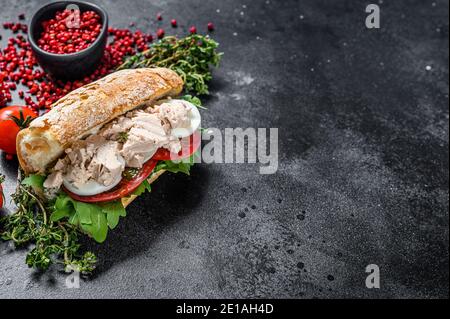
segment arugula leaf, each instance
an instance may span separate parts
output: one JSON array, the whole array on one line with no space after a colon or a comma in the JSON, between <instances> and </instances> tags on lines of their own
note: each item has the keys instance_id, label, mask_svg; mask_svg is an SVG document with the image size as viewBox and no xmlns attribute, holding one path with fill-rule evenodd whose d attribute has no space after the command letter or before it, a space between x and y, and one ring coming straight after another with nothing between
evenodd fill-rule
<instances>
[{"instance_id":1,"label":"arugula leaf","mask_svg":"<svg viewBox=\"0 0 450 319\"><path fill-rule=\"evenodd\" d=\"M118 225L120 217L118 212L113 211L106 214L107 219L107 223L110 229L113 229Z\"/></svg>"},{"instance_id":2,"label":"arugula leaf","mask_svg":"<svg viewBox=\"0 0 450 319\"><path fill-rule=\"evenodd\" d=\"M69 217L71 216L69 211L67 210L56 210L51 214L50 219L53 223L54 222L58 221L64 218L65 217Z\"/></svg>"},{"instance_id":3,"label":"arugula leaf","mask_svg":"<svg viewBox=\"0 0 450 319\"><path fill-rule=\"evenodd\" d=\"M24 185L34 187L32 188L37 188L42 189L43 187L44 182L46 178L45 176L36 174L33 174L23 179L21 183Z\"/></svg>"},{"instance_id":4,"label":"arugula leaf","mask_svg":"<svg viewBox=\"0 0 450 319\"><path fill-rule=\"evenodd\" d=\"M69 223L74 225L77 226L78 226L80 222L77 214L76 213L72 213L74 214L71 214L68 220Z\"/></svg>"},{"instance_id":5,"label":"arugula leaf","mask_svg":"<svg viewBox=\"0 0 450 319\"><path fill-rule=\"evenodd\" d=\"M123 203L119 200L117 201L105 203L100 205L107 218L107 222L110 229L114 229L118 224L120 216L121 217L125 217L126 215L126 211L122 204Z\"/></svg>"},{"instance_id":6,"label":"arugula leaf","mask_svg":"<svg viewBox=\"0 0 450 319\"><path fill-rule=\"evenodd\" d=\"M50 220L54 222L60 220L65 217L70 217L76 214L73 214L74 210L74 207L70 197L68 196L58 196L56 199L54 206L54 210L50 217Z\"/></svg>"},{"instance_id":7,"label":"arugula leaf","mask_svg":"<svg viewBox=\"0 0 450 319\"><path fill-rule=\"evenodd\" d=\"M132 194L133 195L139 196L142 195L146 191L151 192L151 186L148 180L144 180Z\"/></svg>"},{"instance_id":8,"label":"arugula leaf","mask_svg":"<svg viewBox=\"0 0 450 319\"><path fill-rule=\"evenodd\" d=\"M108 225L106 217L102 210L92 210L90 218L91 220L91 224L86 224L80 223L81 228L93 237L98 243L102 243L106 239L108 230Z\"/></svg>"},{"instance_id":9,"label":"arugula leaf","mask_svg":"<svg viewBox=\"0 0 450 319\"><path fill-rule=\"evenodd\" d=\"M155 168L155 172L156 172L163 169L169 172L176 173L180 172L185 174L190 175L190 169L194 164L194 153L188 160L184 160L178 161L177 162L166 160L168 161L160 161Z\"/></svg>"},{"instance_id":10,"label":"arugula leaf","mask_svg":"<svg viewBox=\"0 0 450 319\"><path fill-rule=\"evenodd\" d=\"M101 211L101 210L97 205L80 202L73 200L72 199L72 203L73 203L78 216L81 224L88 224L88 225L92 224L92 220L91 216L97 212L97 211Z\"/></svg>"},{"instance_id":11,"label":"arugula leaf","mask_svg":"<svg viewBox=\"0 0 450 319\"><path fill-rule=\"evenodd\" d=\"M78 226L85 232L100 243L106 239L108 228L113 229L117 226L120 217L126 217L126 212L120 200L112 202L95 204L79 202L73 199L66 194L60 193L56 199L50 219L53 221L58 221L64 218L68 218L68 222L73 225Z\"/></svg>"}]
</instances>

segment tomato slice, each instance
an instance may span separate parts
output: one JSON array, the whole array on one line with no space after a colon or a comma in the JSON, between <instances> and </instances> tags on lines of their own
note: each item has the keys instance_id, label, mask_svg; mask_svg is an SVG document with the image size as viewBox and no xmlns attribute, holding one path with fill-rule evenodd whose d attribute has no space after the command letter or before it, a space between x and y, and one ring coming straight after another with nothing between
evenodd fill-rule
<instances>
[{"instance_id":1,"label":"tomato slice","mask_svg":"<svg viewBox=\"0 0 450 319\"><path fill-rule=\"evenodd\" d=\"M130 180L123 179L113 190L95 195L91 196L81 196L73 193L64 188L64 191L72 198L78 201L83 202L90 203L107 202L116 200L120 199L129 195L140 186L142 182L148 178L154 169L158 161L151 159L143 164L142 168L136 176Z\"/></svg>"},{"instance_id":2,"label":"tomato slice","mask_svg":"<svg viewBox=\"0 0 450 319\"><path fill-rule=\"evenodd\" d=\"M192 154L198 150L201 144L201 136L198 131L187 138L183 138L181 141L182 146L182 150L178 153L173 153L165 148L160 148L151 159L162 161L167 160L178 160L190 157Z\"/></svg>"}]
</instances>

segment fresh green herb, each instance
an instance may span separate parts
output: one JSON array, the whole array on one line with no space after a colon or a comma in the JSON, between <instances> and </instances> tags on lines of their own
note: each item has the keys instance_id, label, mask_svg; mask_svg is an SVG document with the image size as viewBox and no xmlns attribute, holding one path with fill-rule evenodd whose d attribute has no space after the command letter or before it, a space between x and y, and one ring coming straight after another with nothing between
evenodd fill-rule
<instances>
[{"instance_id":1,"label":"fresh green herb","mask_svg":"<svg viewBox=\"0 0 450 319\"><path fill-rule=\"evenodd\" d=\"M31 267L46 269L53 263L61 263L72 269L77 268L82 274L89 274L95 269L96 259L95 255L90 252L80 252L81 248L79 242L79 237L82 233L79 228L65 221L53 221L49 216L53 208L54 203L45 204L33 191L31 184L38 187L40 183L34 184L42 178L32 176L19 184L16 192L12 196L13 200L18 208L15 214L3 217L0 221L1 229L0 235L3 240L12 240L17 247L22 247L33 244L34 248L27 254L26 263Z\"/></svg>"},{"instance_id":2,"label":"fresh green herb","mask_svg":"<svg viewBox=\"0 0 450 319\"><path fill-rule=\"evenodd\" d=\"M117 201L101 204L102 210L106 215L107 223L110 229L113 230L118 224L120 216L121 217L126 217L126 211L122 204L123 203L119 200Z\"/></svg>"},{"instance_id":3,"label":"fresh green herb","mask_svg":"<svg viewBox=\"0 0 450 319\"><path fill-rule=\"evenodd\" d=\"M65 219L71 224L75 226L79 226L82 230L98 242L101 243L106 239L108 231L108 225L110 229L114 229L118 223L119 217L126 217L126 212L120 200L112 202L106 203L95 204L79 202L73 199L64 193L62 193L57 196L54 206L53 212L50 218L53 221L57 221Z\"/></svg>"},{"instance_id":4,"label":"fresh green herb","mask_svg":"<svg viewBox=\"0 0 450 319\"><path fill-rule=\"evenodd\" d=\"M33 187L31 188L43 189L43 185L46 178L46 177L41 175L35 174L33 174L23 179L21 183L23 185Z\"/></svg>"},{"instance_id":5,"label":"fresh green herb","mask_svg":"<svg viewBox=\"0 0 450 319\"><path fill-rule=\"evenodd\" d=\"M146 180L144 180L139 186L132 194L132 195L139 196L146 192L151 192L151 187L150 183Z\"/></svg>"},{"instance_id":6,"label":"fresh green herb","mask_svg":"<svg viewBox=\"0 0 450 319\"><path fill-rule=\"evenodd\" d=\"M118 69L132 69L146 67L165 67L171 69L176 72L183 78L186 92L193 92L199 95L208 94L208 87L207 82L211 80L210 66L218 66L222 53L217 53L218 43L207 36L195 34L184 38L179 39L173 36L166 37L151 46L148 50L129 58Z\"/></svg>"},{"instance_id":7,"label":"fresh green herb","mask_svg":"<svg viewBox=\"0 0 450 319\"><path fill-rule=\"evenodd\" d=\"M95 270L96 256L91 252L80 253L79 235L87 234L98 242L102 242L106 239L108 228L113 229L117 226L120 217L126 217L126 212L120 200L108 203L92 204L77 202L64 193L58 194L55 200L45 204L35 193L34 189L41 188L45 177L38 175L30 175L20 183L16 192L12 197L18 209L16 213L2 218L0 222L2 226L1 236L3 240L11 240L19 247L32 244L36 246L27 254L26 263L31 267L46 269L53 263L62 263L67 267L76 268L85 275Z\"/></svg>"},{"instance_id":8,"label":"fresh green herb","mask_svg":"<svg viewBox=\"0 0 450 319\"><path fill-rule=\"evenodd\" d=\"M189 102L198 107L202 107L202 103L200 99L197 97L190 95L185 95L180 98L182 99Z\"/></svg>"},{"instance_id":9,"label":"fresh green herb","mask_svg":"<svg viewBox=\"0 0 450 319\"><path fill-rule=\"evenodd\" d=\"M127 141L128 137L128 133L126 132L120 132L118 135L118 141L122 143L125 143Z\"/></svg>"},{"instance_id":10,"label":"fresh green herb","mask_svg":"<svg viewBox=\"0 0 450 319\"><path fill-rule=\"evenodd\" d=\"M122 175L125 179L130 180L132 179L138 174L140 170L136 168L127 168L123 171Z\"/></svg>"},{"instance_id":11,"label":"fresh green herb","mask_svg":"<svg viewBox=\"0 0 450 319\"><path fill-rule=\"evenodd\" d=\"M195 153L187 160L173 161L160 161L156 166L154 172L156 172L160 170L165 170L169 172L175 173L179 173L180 172L185 174L190 175L190 169L194 164Z\"/></svg>"}]
</instances>

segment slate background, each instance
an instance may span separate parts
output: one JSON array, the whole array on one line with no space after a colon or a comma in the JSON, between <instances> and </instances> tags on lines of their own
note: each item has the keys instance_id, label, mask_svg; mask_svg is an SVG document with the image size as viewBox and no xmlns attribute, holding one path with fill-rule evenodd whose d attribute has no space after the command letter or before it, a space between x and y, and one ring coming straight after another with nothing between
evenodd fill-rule
<instances>
[{"instance_id":1,"label":"slate background","mask_svg":"<svg viewBox=\"0 0 450 319\"><path fill-rule=\"evenodd\" d=\"M127 216L102 246L85 241L99 255L100 265L95 277L82 282L80 289L65 289L65 275L54 270L43 275L24 266L25 250L14 251L7 243L0 243L0 298L98 298L102 297L125 298L229 298L263 297L274 298L448 298L449 278L448 247L448 158L448 1L380 1L382 29L369 31L364 26L366 1L293 1L257 0L215 1L193 0L111 1L94 1L108 10L113 27L127 27L131 21L147 32L163 25L170 34L169 19L177 18L180 25L176 32L183 35L192 23L203 31L210 20L218 27L213 36L218 40L225 55L221 67L215 72L203 122L207 127L279 127L279 171L273 175L258 175L258 165L242 164L197 165L191 177L166 175L155 183L153 193L133 202ZM18 14L26 12L28 18L45 1L1 0L0 21L15 20ZM365 267L373 262L381 267L381 289L371 291L365 287ZM7 193L13 189L16 165L0 157L0 170L8 176ZM164 22L155 21L156 12L163 12ZM7 33L1 29L3 46Z\"/></svg>"}]
</instances>

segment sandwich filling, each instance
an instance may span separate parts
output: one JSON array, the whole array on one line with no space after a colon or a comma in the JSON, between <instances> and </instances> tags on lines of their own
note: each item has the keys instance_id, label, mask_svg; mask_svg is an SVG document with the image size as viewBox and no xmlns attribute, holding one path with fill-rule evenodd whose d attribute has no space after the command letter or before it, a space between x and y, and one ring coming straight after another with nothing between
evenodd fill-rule
<instances>
[{"instance_id":1,"label":"sandwich filling","mask_svg":"<svg viewBox=\"0 0 450 319\"><path fill-rule=\"evenodd\" d=\"M84 139L72 144L70 148L66 149L64 158L60 158L43 184L46 189L57 190L63 185L69 190L79 195L86 196L95 195L112 189L119 183L126 168L141 168L160 148L164 148L173 153L179 153L182 148L180 138L189 136L197 130L199 125L199 113L195 106L185 100L166 100L165 102L143 109L131 111L107 124L96 133Z\"/></svg>"}]
</instances>

